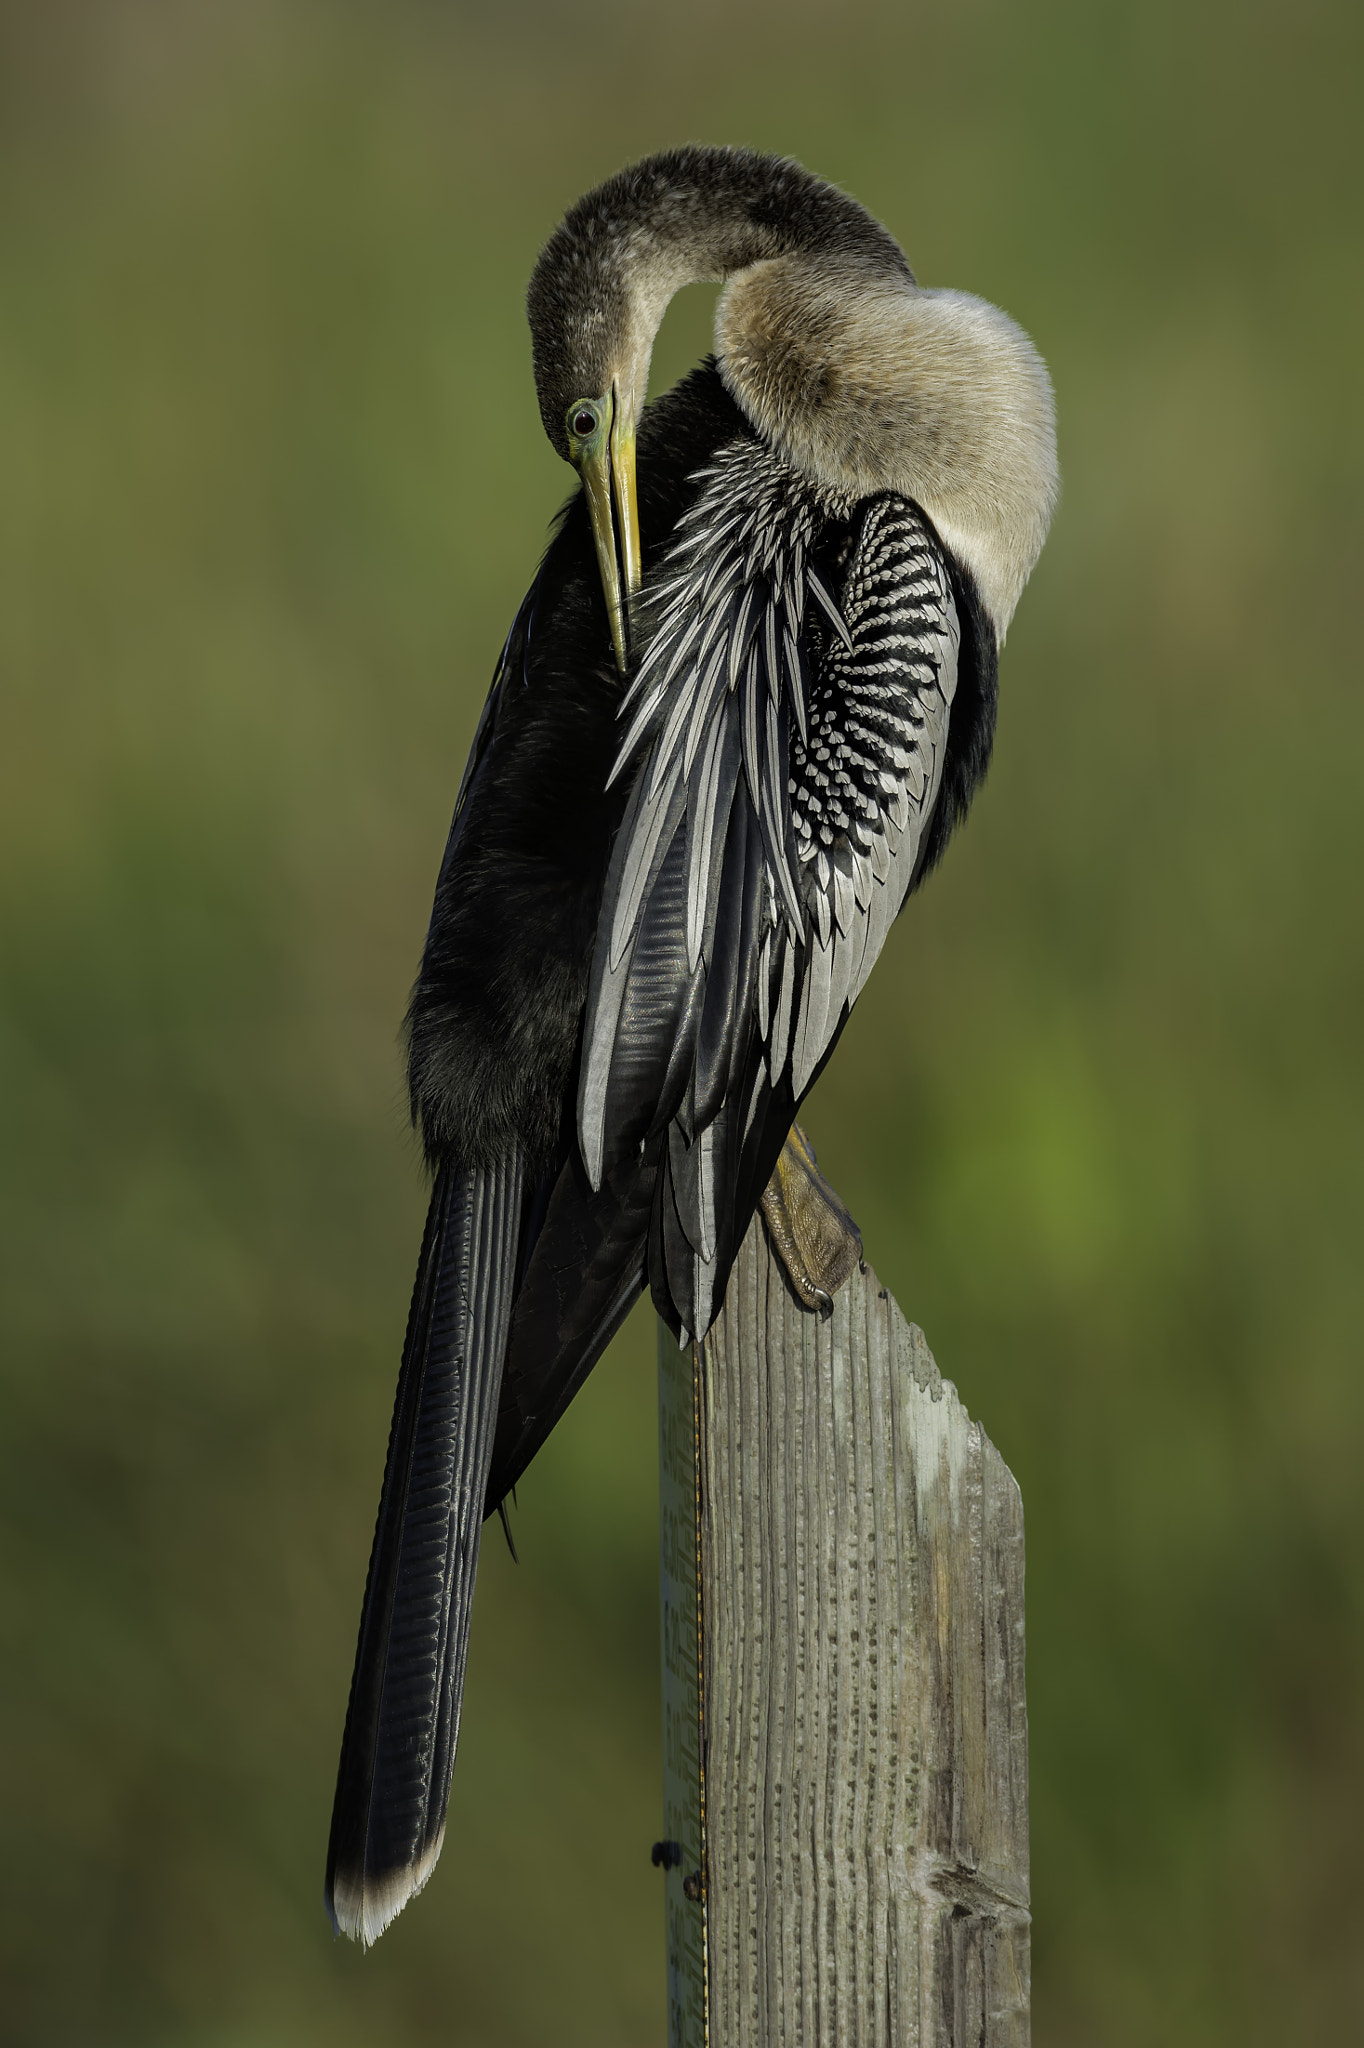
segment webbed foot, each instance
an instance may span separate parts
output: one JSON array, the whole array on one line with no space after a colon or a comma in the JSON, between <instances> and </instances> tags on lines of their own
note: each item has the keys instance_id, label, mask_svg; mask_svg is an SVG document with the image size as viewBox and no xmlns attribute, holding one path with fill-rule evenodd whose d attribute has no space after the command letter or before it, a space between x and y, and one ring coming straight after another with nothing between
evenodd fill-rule
<instances>
[{"instance_id":1,"label":"webbed foot","mask_svg":"<svg viewBox=\"0 0 1364 2048\"><path fill-rule=\"evenodd\" d=\"M832 1310L832 1297L862 1264L862 1235L840 1198L817 1168L815 1154L799 1124L793 1123L773 1174L760 1199L760 1206L774 1247L802 1304L827 1315Z\"/></svg>"}]
</instances>

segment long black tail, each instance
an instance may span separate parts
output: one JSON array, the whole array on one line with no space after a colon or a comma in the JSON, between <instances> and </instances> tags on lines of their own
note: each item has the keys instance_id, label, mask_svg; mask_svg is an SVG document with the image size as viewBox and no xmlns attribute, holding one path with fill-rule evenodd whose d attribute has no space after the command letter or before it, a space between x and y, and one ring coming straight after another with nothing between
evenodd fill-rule
<instances>
[{"instance_id":1,"label":"long black tail","mask_svg":"<svg viewBox=\"0 0 1364 2048\"><path fill-rule=\"evenodd\" d=\"M405 1342L339 1767L326 1874L326 1905L337 1930L370 1945L427 1879L440 1853L457 1741L471 1609L523 1213L524 1172L516 1155L486 1171L443 1166L433 1190Z\"/></svg>"}]
</instances>

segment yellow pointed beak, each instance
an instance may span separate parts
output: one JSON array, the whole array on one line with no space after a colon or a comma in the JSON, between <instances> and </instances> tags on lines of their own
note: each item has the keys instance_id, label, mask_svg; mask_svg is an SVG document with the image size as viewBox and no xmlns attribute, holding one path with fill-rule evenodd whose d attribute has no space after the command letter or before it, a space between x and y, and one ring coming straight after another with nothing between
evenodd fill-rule
<instances>
[{"instance_id":1,"label":"yellow pointed beak","mask_svg":"<svg viewBox=\"0 0 1364 2048\"><path fill-rule=\"evenodd\" d=\"M587 499L616 659L623 676L627 669L629 605L640 585L641 563L636 486L634 421L630 407L612 393L609 432L601 431L583 450L578 462ZM620 521L619 557L615 523L616 512Z\"/></svg>"},{"instance_id":2,"label":"yellow pointed beak","mask_svg":"<svg viewBox=\"0 0 1364 2048\"><path fill-rule=\"evenodd\" d=\"M641 583L641 557L636 484L636 427L632 401L624 399L616 392L611 431L611 461L621 528L621 549L627 604L632 604Z\"/></svg>"}]
</instances>

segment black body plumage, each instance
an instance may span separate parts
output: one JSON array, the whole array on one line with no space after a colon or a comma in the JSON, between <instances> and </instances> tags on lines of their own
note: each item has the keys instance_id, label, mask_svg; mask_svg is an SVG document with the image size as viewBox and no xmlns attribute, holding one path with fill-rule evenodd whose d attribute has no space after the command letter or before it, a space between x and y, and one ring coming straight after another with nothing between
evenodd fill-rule
<instances>
[{"instance_id":1,"label":"black body plumage","mask_svg":"<svg viewBox=\"0 0 1364 2048\"><path fill-rule=\"evenodd\" d=\"M645 575L632 677L617 674L582 496L569 503L505 645L459 795L408 1023L411 1104L437 1177L408 1332L343 1749L328 1870L328 1906L345 1930L372 1940L435 1862L453 1766L480 1518L508 1494L645 1286L675 1332L704 1334L799 1103L828 1057L893 919L961 816L989 759L995 704L995 640L965 567L949 558L918 507L888 493L857 503L812 485L764 447L709 362L645 412L639 443Z\"/></svg>"}]
</instances>

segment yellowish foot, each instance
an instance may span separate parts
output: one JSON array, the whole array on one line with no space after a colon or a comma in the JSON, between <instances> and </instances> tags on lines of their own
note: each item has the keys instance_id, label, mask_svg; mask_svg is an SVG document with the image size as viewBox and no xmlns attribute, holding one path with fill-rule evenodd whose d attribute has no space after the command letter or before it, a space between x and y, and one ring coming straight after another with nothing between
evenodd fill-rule
<instances>
[{"instance_id":1,"label":"yellowish foot","mask_svg":"<svg viewBox=\"0 0 1364 2048\"><path fill-rule=\"evenodd\" d=\"M862 1264L861 1234L843 1203L818 1169L814 1152L799 1125L793 1124L760 1204L772 1243L801 1302L826 1314L831 1310L833 1296Z\"/></svg>"}]
</instances>

